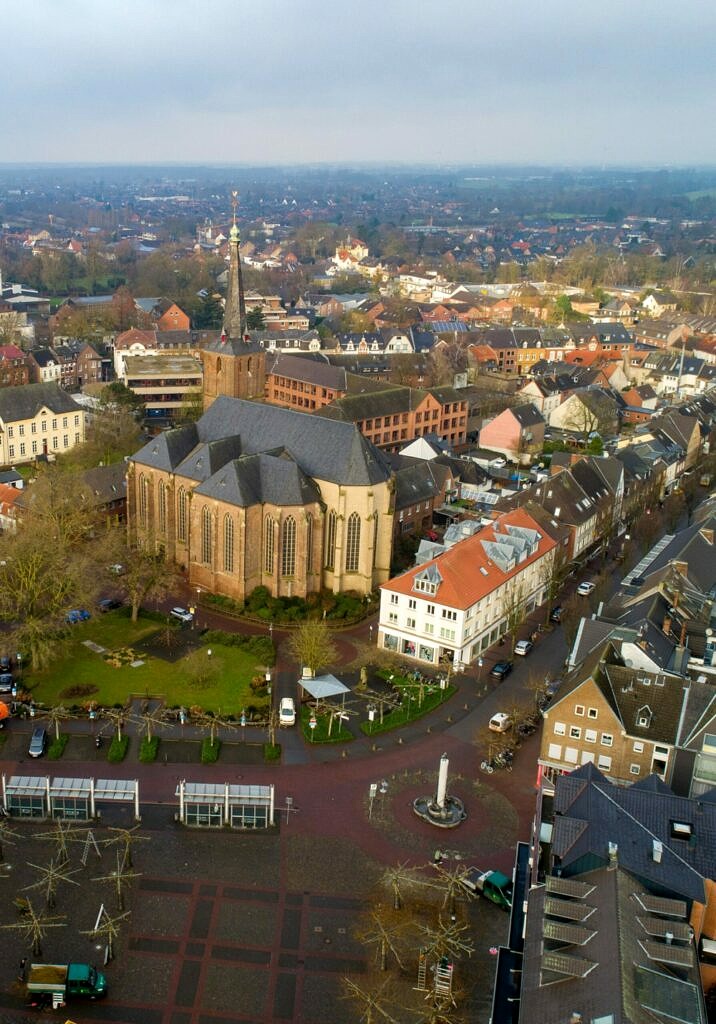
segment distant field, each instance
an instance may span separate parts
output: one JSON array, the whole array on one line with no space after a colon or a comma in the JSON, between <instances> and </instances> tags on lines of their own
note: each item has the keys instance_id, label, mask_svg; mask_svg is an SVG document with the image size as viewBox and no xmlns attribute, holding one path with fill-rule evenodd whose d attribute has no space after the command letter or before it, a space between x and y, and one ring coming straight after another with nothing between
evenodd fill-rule
<instances>
[{"instance_id":1,"label":"distant field","mask_svg":"<svg viewBox=\"0 0 716 1024\"><path fill-rule=\"evenodd\" d=\"M716 198L716 188L711 188L703 190L690 192L685 193L686 198L690 200L696 200L704 198Z\"/></svg>"}]
</instances>

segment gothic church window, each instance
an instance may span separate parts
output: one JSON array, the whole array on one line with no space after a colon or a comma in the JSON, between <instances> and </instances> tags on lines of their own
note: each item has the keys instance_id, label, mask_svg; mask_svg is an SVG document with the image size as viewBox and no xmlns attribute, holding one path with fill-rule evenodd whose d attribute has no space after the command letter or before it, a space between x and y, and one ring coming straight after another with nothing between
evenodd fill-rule
<instances>
[{"instance_id":1,"label":"gothic church window","mask_svg":"<svg viewBox=\"0 0 716 1024\"><path fill-rule=\"evenodd\" d=\"M201 560L204 565L212 565L212 521L211 510L207 505L202 509L201 528Z\"/></svg>"},{"instance_id":2,"label":"gothic church window","mask_svg":"<svg viewBox=\"0 0 716 1024\"><path fill-rule=\"evenodd\" d=\"M360 517L358 513L354 512L349 516L347 527L346 560L346 572L357 572L359 566L360 544L360 534L361 528Z\"/></svg>"},{"instance_id":3,"label":"gothic church window","mask_svg":"<svg viewBox=\"0 0 716 1024\"><path fill-rule=\"evenodd\" d=\"M282 533L281 562L281 574L285 577L291 577L295 575L296 555L296 525L295 520L291 515L283 522Z\"/></svg>"}]
</instances>

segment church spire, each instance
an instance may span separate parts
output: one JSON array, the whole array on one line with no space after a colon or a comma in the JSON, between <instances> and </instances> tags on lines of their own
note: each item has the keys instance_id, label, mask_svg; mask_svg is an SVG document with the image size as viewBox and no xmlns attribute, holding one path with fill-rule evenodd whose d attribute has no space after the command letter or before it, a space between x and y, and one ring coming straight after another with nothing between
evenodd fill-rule
<instances>
[{"instance_id":1,"label":"church spire","mask_svg":"<svg viewBox=\"0 0 716 1024\"><path fill-rule=\"evenodd\" d=\"M247 322L243 282L239 250L240 246L240 233L236 220L236 212L238 204L238 191L232 191L233 222L229 237L229 253L230 257L228 283L224 317L224 333L231 339L244 341L247 336Z\"/></svg>"}]
</instances>

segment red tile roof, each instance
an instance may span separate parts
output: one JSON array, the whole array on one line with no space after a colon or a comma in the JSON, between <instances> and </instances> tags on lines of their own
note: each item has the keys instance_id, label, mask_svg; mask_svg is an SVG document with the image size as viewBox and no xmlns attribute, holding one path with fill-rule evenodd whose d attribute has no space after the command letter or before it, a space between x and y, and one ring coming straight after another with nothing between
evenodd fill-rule
<instances>
[{"instance_id":1,"label":"red tile roof","mask_svg":"<svg viewBox=\"0 0 716 1024\"><path fill-rule=\"evenodd\" d=\"M467 609L512 578L519 576L521 572L557 546L555 541L547 535L535 520L521 508L506 513L471 537L455 545L447 551L382 585L381 589L427 600L452 608ZM489 558L481 541L499 542L507 524L535 530L540 534L537 550L522 562L517 563L511 571L504 572ZM442 578L436 594L432 596L413 590L414 577L434 565Z\"/></svg>"}]
</instances>

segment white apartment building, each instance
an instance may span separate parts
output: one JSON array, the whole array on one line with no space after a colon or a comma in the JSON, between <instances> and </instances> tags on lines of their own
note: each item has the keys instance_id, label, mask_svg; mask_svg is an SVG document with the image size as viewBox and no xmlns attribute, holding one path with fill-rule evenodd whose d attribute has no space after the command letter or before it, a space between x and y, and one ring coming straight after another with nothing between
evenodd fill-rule
<instances>
[{"instance_id":1,"label":"white apartment building","mask_svg":"<svg viewBox=\"0 0 716 1024\"><path fill-rule=\"evenodd\" d=\"M509 630L509 619L517 612L526 615L545 600L556 544L526 511L519 509L506 513L493 523L429 561L382 585L378 637L378 646L434 666L447 657L455 666L470 664Z\"/></svg>"}]
</instances>

